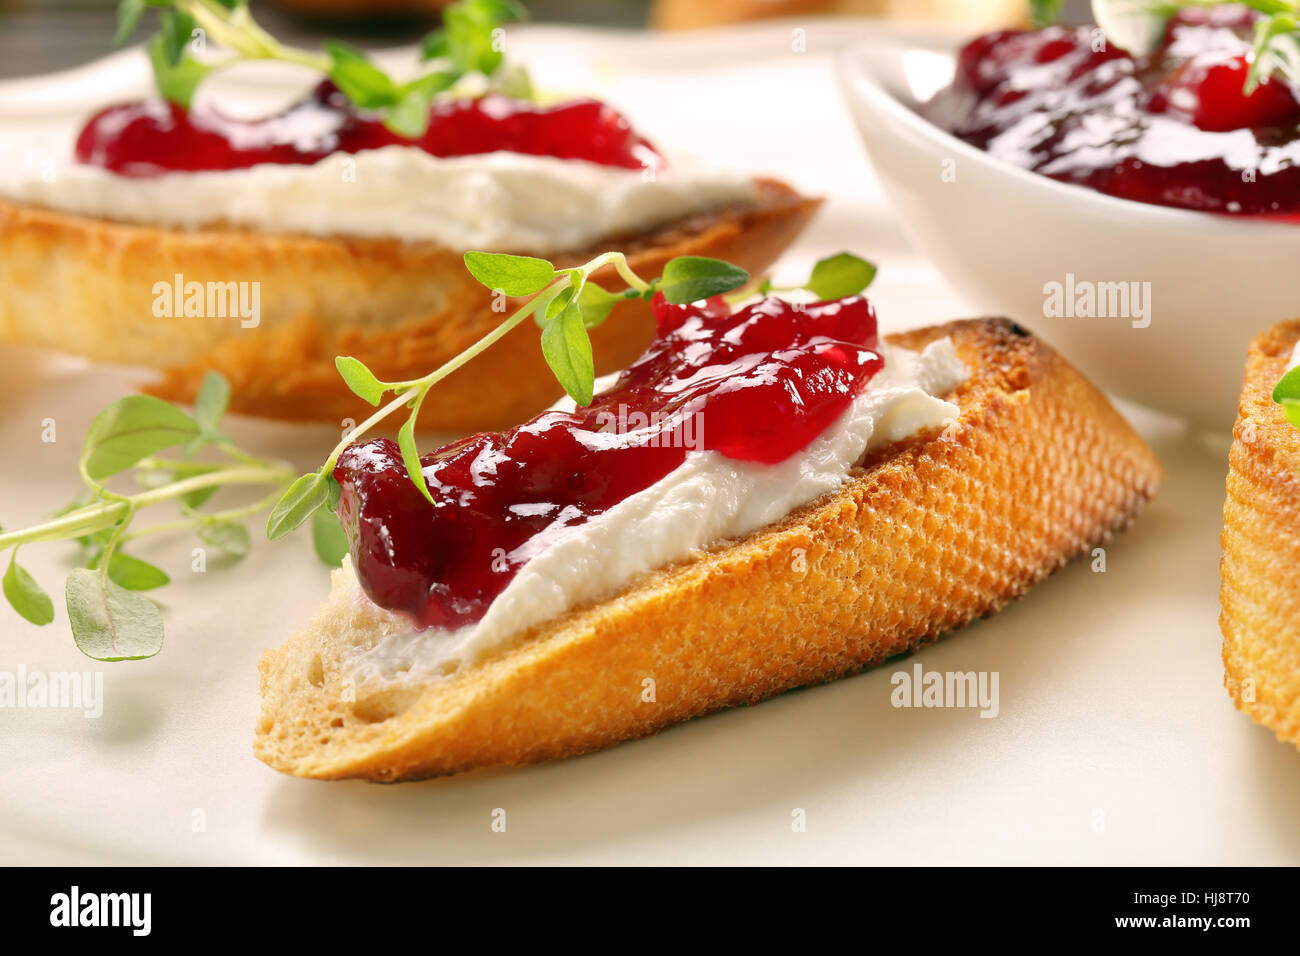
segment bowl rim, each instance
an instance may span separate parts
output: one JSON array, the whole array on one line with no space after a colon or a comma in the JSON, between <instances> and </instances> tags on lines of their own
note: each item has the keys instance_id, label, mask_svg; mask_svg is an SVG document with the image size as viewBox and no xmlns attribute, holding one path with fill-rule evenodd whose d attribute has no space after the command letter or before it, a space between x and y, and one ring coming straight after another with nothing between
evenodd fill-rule
<instances>
[{"instance_id":1,"label":"bowl rim","mask_svg":"<svg viewBox=\"0 0 1300 956\"><path fill-rule=\"evenodd\" d=\"M1087 212L1112 218L1119 216L1142 220L1142 225L1184 231L1191 227L1202 233L1210 229L1219 237L1279 238L1285 233L1300 242L1300 222L1276 222L1254 217L1170 207L1112 196L1080 185L1062 182L1001 160L951 134L903 102L883 84L867 54L890 50L904 51L913 50L955 56L956 50L944 44L923 46L912 43L875 40L856 43L835 54L833 68L838 87L848 103L862 102L896 123L954 155L960 156L1060 203L1090 206ZM907 138L895 135L896 141Z\"/></svg>"}]
</instances>

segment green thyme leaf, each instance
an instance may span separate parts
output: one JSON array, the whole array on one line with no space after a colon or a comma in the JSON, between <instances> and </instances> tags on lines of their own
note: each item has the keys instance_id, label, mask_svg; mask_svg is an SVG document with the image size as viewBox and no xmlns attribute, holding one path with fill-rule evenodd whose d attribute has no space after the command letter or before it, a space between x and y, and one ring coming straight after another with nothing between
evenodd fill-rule
<instances>
[{"instance_id":1,"label":"green thyme leaf","mask_svg":"<svg viewBox=\"0 0 1300 956\"><path fill-rule=\"evenodd\" d=\"M822 300L833 300L856 295L868 287L875 277L877 271L875 265L848 252L843 252L816 262L806 287Z\"/></svg>"},{"instance_id":2,"label":"green thyme leaf","mask_svg":"<svg viewBox=\"0 0 1300 956\"><path fill-rule=\"evenodd\" d=\"M203 378L196 398L193 417L201 430L210 435L218 435L221 421L227 410L231 395L231 388L227 380L218 372L208 371Z\"/></svg>"},{"instance_id":3,"label":"green thyme leaf","mask_svg":"<svg viewBox=\"0 0 1300 956\"><path fill-rule=\"evenodd\" d=\"M457 72L441 71L428 74L401 87L397 104L391 109L386 118L385 125L394 132L409 139L417 139L423 136L428 129L432 104L435 97L453 86L460 77Z\"/></svg>"},{"instance_id":4,"label":"green thyme leaf","mask_svg":"<svg viewBox=\"0 0 1300 956\"><path fill-rule=\"evenodd\" d=\"M424 479L418 446L415 439L414 430L416 419L414 413L403 425L399 430L398 437L399 448L409 476L412 481L430 503L435 503Z\"/></svg>"},{"instance_id":5,"label":"green thyme leaf","mask_svg":"<svg viewBox=\"0 0 1300 956\"><path fill-rule=\"evenodd\" d=\"M250 537L245 525L232 521L205 523L198 527L197 532L202 541L233 557L241 558L247 555L250 549Z\"/></svg>"},{"instance_id":6,"label":"green thyme leaf","mask_svg":"<svg viewBox=\"0 0 1300 956\"><path fill-rule=\"evenodd\" d=\"M315 552L322 563L331 568L338 568L350 551L350 546L346 535L336 515L326 508L321 508L312 516L312 539Z\"/></svg>"},{"instance_id":7,"label":"green thyme leaf","mask_svg":"<svg viewBox=\"0 0 1300 956\"><path fill-rule=\"evenodd\" d=\"M409 82L404 89L417 90L426 93L432 97L452 87L460 77L455 72L447 71L437 71L425 75Z\"/></svg>"},{"instance_id":8,"label":"green thyme leaf","mask_svg":"<svg viewBox=\"0 0 1300 956\"><path fill-rule=\"evenodd\" d=\"M398 101L385 118L385 126L394 133L407 139L415 140L423 136L428 129L433 94L419 88L401 90Z\"/></svg>"},{"instance_id":9,"label":"green thyme leaf","mask_svg":"<svg viewBox=\"0 0 1300 956\"><path fill-rule=\"evenodd\" d=\"M329 493L325 477L319 472L312 472L301 476L293 482L269 515L266 534L269 540L274 541L286 535L301 525L327 500Z\"/></svg>"},{"instance_id":10,"label":"green thyme leaf","mask_svg":"<svg viewBox=\"0 0 1300 956\"><path fill-rule=\"evenodd\" d=\"M1253 53L1244 91L1249 96L1261 83L1275 73L1292 83L1300 82L1300 20L1293 13L1280 13L1256 21L1254 31Z\"/></svg>"},{"instance_id":11,"label":"green thyme leaf","mask_svg":"<svg viewBox=\"0 0 1300 956\"><path fill-rule=\"evenodd\" d=\"M1273 401L1283 406L1284 411L1289 422L1300 428L1300 366L1288 371L1277 383L1272 394Z\"/></svg>"},{"instance_id":12,"label":"green thyme leaf","mask_svg":"<svg viewBox=\"0 0 1300 956\"><path fill-rule=\"evenodd\" d=\"M54 618L53 604L50 597L27 571L16 562L16 547L2 582L3 594L17 613L34 625L43 626L52 622Z\"/></svg>"},{"instance_id":13,"label":"green thyme leaf","mask_svg":"<svg viewBox=\"0 0 1300 956\"><path fill-rule=\"evenodd\" d=\"M191 510L196 510L202 507L215 493L219 488L214 485L188 492L180 498L181 503L187 508Z\"/></svg>"},{"instance_id":14,"label":"green thyme leaf","mask_svg":"<svg viewBox=\"0 0 1300 956\"><path fill-rule=\"evenodd\" d=\"M428 33L421 42L420 59L425 62L436 59L450 59L450 44L445 30L439 29Z\"/></svg>"},{"instance_id":15,"label":"green thyme leaf","mask_svg":"<svg viewBox=\"0 0 1300 956\"><path fill-rule=\"evenodd\" d=\"M175 65L168 60L162 35L157 33L147 44L147 50L159 93L167 100L185 109L190 109L196 88L215 67L200 63L186 54Z\"/></svg>"},{"instance_id":16,"label":"green thyme leaf","mask_svg":"<svg viewBox=\"0 0 1300 956\"><path fill-rule=\"evenodd\" d=\"M474 278L487 288L514 297L532 295L541 291L556 278L557 273L553 265L547 260L524 256L471 251L464 254L465 265Z\"/></svg>"},{"instance_id":17,"label":"green thyme leaf","mask_svg":"<svg viewBox=\"0 0 1300 956\"><path fill-rule=\"evenodd\" d=\"M730 292L742 287L749 281L749 275L745 270L725 261L705 257L683 256L672 259L665 265L659 289L670 304L686 304Z\"/></svg>"},{"instance_id":18,"label":"green thyme leaf","mask_svg":"<svg viewBox=\"0 0 1300 956\"><path fill-rule=\"evenodd\" d=\"M378 406L387 390L386 386L359 360L350 356L337 356L335 362L338 372L352 392L373 406Z\"/></svg>"},{"instance_id":19,"label":"green thyme leaf","mask_svg":"<svg viewBox=\"0 0 1300 956\"><path fill-rule=\"evenodd\" d=\"M502 64L503 54L498 44L496 30L503 23L526 19L526 12L520 4L501 0L464 0L445 8L443 15L442 41L429 44L425 49L436 48L458 70L465 73L478 73L488 77Z\"/></svg>"},{"instance_id":20,"label":"green thyme leaf","mask_svg":"<svg viewBox=\"0 0 1300 956\"><path fill-rule=\"evenodd\" d=\"M114 402L94 419L84 441L81 460L90 479L98 481L119 473L158 451L191 441L201 433L196 421L173 404L151 396L133 395Z\"/></svg>"},{"instance_id":21,"label":"green thyme leaf","mask_svg":"<svg viewBox=\"0 0 1300 956\"><path fill-rule=\"evenodd\" d=\"M521 4L507 0L464 0L448 7L444 14L444 27L426 35L421 44L421 60L446 59L460 72L478 72L488 75L494 72L501 64L501 51L496 49L494 31L503 23L523 21L527 18L527 12Z\"/></svg>"},{"instance_id":22,"label":"green thyme leaf","mask_svg":"<svg viewBox=\"0 0 1300 956\"><path fill-rule=\"evenodd\" d=\"M125 589L93 570L77 568L68 575L65 590L67 609L75 643L85 656L103 661L139 660L157 655L163 644L163 620L158 606L146 596Z\"/></svg>"},{"instance_id":23,"label":"green thyme leaf","mask_svg":"<svg viewBox=\"0 0 1300 956\"><path fill-rule=\"evenodd\" d=\"M1092 0L1093 18L1110 42L1134 56L1148 55L1156 50L1163 39L1170 19L1177 8L1177 4L1164 0Z\"/></svg>"},{"instance_id":24,"label":"green thyme leaf","mask_svg":"<svg viewBox=\"0 0 1300 956\"><path fill-rule=\"evenodd\" d=\"M1030 22L1034 27L1039 29L1059 23L1062 11L1063 0L1028 0Z\"/></svg>"},{"instance_id":25,"label":"green thyme leaf","mask_svg":"<svg viewBox=\"0 0 1300 956\"><path fill-rule=\"evenodd\" d=\"M162 39L162 50L168 65L173 68L178 67L186 55L186 47L191 42L196 23L192 15L187 11L177 8L167 8L160 11L160 35Z\"/></svg>"},{"instance_id":26,"label":"green thyme leaf","mask_svg":"<svg viewBox=\"0 0 1300 956\"><path fill-rule=\"evenodd\" d=\"M166 573L150 563L116 550L109 560L108 575L111 580L126 590L135 591L151 590L168 584L171 580Z\"/></svg>"},{"instance_id":27,"label":"green thyme leaf","mask_svg":"<svg viewBox=\"0 0 1300 956\"><path fill-rule=\"evenodd\" d=\"M536 100L537 96L528 71L520 65L506 63L493 74L492 81L492 86L498 92L510 98L520 100Z\"/></svg>"},{"instance_id":28,"label":"green thyme leaf","mask_svg":"<svg viewBox=\"0 0 1300 956\"><path fill-rule=\"evenodd\" d=\"M401 98L401 93L396 83L385 73L371 62L365 53L341 41L330 40L323 45L332 62L328 75L346 96L363 109L379 109L396 105Z\"/></svg>"},{"instance_id":29,"label":"green thyme leaf","mask_svg":"<svg viewBox=\"0 0 1300 956\"><path fill-rule=\"evenodd\" d=\"M116 31L113 41L113 46L120 46L134 33L147 6L144 0L121 0L117 8L117 22Z\"/></svg>"},{"instance_id":30,"label":"green thyme leaf","mask_svg":"<svg viewBox=\"0 0 1300 956\"><path fill-rule=\"evenodd\" d=\"M1287 371L1275 386L1272 395L1273 401L1280 403L1287 400L1300 401L1300 365Z\"/></svg>"},{"instance_id":31,"label":"green thyme leaf","mask_svg":"<svg viewBox=\"0 0 1300 956\"><path fill-rule=\"evenodd\" d=\"M591 343L581 314L576 304L570 303L542 330L541 341L543 356L567 394L580 406L589 405L593 397L595 375Z\"/></svg>"},{"instance_id":32,"label":"green thyme leaf","mask_svg":"<svg viewBox=\"0 0 1300 956\"><path fill-rule=\"evenodd\" d=\"M578 296L578 305L584 324L588 328L599 326L607 319L615 305L624 300L622 296L612 294L596 283L587 281Z\"/></svg>"},{"instance_id":33,"label":"green thyme leaf","mask_svg":"<svg viewBox=\"0 0 1300 956\"><path fill-rule=\"evenodd\" d=\"M543 328L563 312L571 303L575 294L574 286L566 286L547 302L546 307L542 311L541 320Z\"/></svg>"}]
</instances>

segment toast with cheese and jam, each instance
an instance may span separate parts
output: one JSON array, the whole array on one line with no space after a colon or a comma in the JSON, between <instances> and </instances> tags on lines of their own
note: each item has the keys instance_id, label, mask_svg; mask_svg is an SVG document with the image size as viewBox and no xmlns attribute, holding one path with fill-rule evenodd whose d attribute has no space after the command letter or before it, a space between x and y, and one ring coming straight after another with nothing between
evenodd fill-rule
<instances>
[{"instance_id":1,"label":"toast with cheese and jam","mask_svg":"<svg viewBox=\"0 0 1300 956\"><path fill-rule=\"evenodd\" d=\"M932 382L937 395L902 398L875 420L876 438L836 484L752 531L715 540L604 591L581 588L593 575L659 540L658 529L693 511L664 497L623 544L595 559L578 549L549 564L544 579L559 588L570 574L581 598L538 620L548 592L535 589L520 625L478 656L444 652L434 672L418 664L431 642L457 640L454 619L468 605L433 601L424 585L417 587L422 625L440 615L447 628L412 629L412 614L376 604L367 594L393 594L405 584L372 569L404 545L391 537L387 554L354 546L353 561L334 574L332 593L307 626L260 661L262 708L256 727L255 754L275 769L304 777L409 780L498 765L518 765L597 750L726 707L755 703L791 688L829 681L916 649L1004 606L1060 567L1125 528L1155 493L1163 475L1155 455L1096 388L1039 339L1007 320L967 320L886 337L889 358L946 352L958 359L966 375ZM340 513L364 524L368 517L345 493ZM942 420L913 414L938 402L951 409ZM461 445L440 454L432 467L453 467ZM371 568L368 590L358 587L356 567ZM771 428L765 441L783 442L782 428ZM498 596L479 625L491 619L503 598ZM383 650L382 680L371 664Z\"/></svg>"}]
</instances>

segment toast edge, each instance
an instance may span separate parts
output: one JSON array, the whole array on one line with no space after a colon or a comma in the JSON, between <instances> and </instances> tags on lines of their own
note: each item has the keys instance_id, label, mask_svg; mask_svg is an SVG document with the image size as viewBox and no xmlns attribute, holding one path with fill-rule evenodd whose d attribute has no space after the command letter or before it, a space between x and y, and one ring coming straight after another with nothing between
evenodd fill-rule
<instances>
[{"instance_id":1,"label":"toast edge","mask_svg":"<svg viewBox=\"0 0 1300 956\"><path fill-rule=\"evenodd\" d=\"M1273 387L1283 374L1300 335L1300 320L1277 324L1258 335L1249 347L1226 479L1221 563L1220 618L1225 686L1235 706L1285 742L1300 745L1300 431L1289 423L1282 408L1271 400Z\"/></svg>"}]
</instances>

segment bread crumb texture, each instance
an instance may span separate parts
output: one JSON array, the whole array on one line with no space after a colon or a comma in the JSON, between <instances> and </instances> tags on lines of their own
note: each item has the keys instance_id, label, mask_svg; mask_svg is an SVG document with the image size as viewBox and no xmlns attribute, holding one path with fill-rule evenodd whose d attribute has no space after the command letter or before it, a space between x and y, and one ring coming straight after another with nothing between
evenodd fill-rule
<instances>
[{"instance_id":1,"label":"bread crumb texture","mask_svg":"<svg viewBox=\"0 0 1300 956\"><path fill-rule=\"evenodd\" d=\"M1288 422L1282 408L1271 400L1272 390L1285 371L1300 334L1300 320L1278 324L1256 338L1250 346L1229 461L1222 538L1220 627L1222 632L1225 685L1237 707L1287 741L1300 746L1300 431Z\"/></svg>"}]
</instances>

